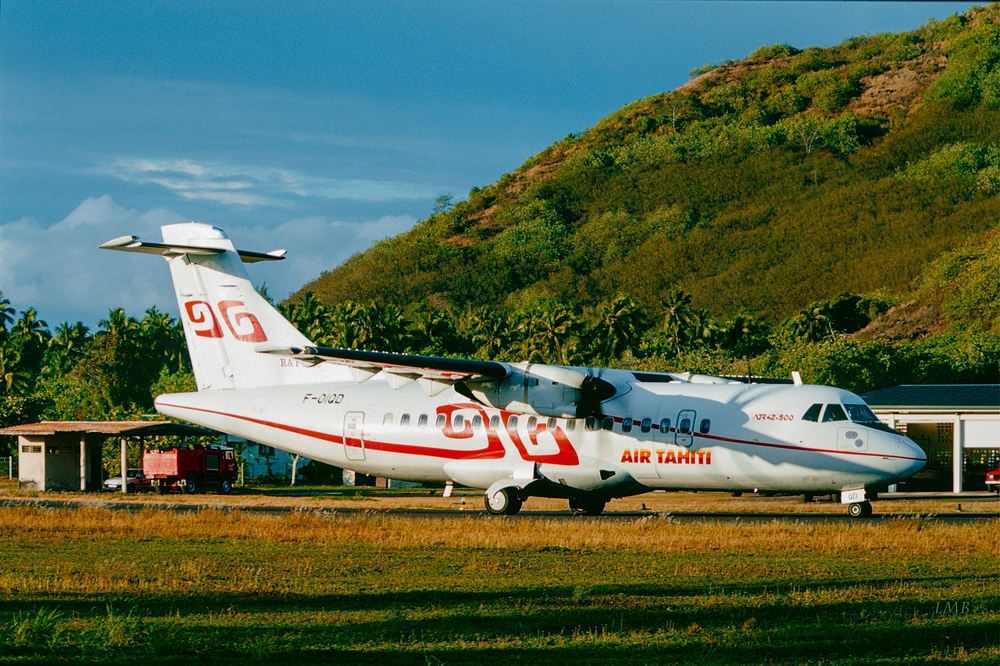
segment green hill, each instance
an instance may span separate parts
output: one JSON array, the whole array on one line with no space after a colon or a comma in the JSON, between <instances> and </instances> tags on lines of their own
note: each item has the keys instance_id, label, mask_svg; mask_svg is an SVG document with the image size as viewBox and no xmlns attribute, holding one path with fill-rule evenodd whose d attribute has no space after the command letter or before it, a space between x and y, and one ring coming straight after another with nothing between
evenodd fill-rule
<instances>
[{"instance_id":1,"label":"green hill","mask_svg":"<svg viewBox=\"0 0 1000 666\"><path fill-rule=\"evenodd\" d=\"M438 308L460 309L486 305L518 309L549 299L582 306L624 292L654 311L675 286L692 295L694 304L721 318L744 310L773 321L792 315L810 303L847 293L903 295L932 261L997 227L1000 210L1000 113L1000 10L995 4L906 33L853 38L835 48L798 50L786 45L762 47L743 60L711 68L677 90L632 103L579 136L569 136L445 213L433 216L406 233L384 241L303 287L292 302L309 290L325 303L372 300L404 307L424 300Z\"/></svg>"},{"instance_id":2,"label":"green hill","mask_svg":"<svg viewBox=\"0 0 1000 666\"><path fill-rule=\"evenodd\" d=\"M680 89L632 103L579 136L568 136L454 207L372 247L307 285L284 305L294 323L321 344L510 360L731 374L785 375L798 369L806 381L863 391L899 383L1000 382L1000 5L991 5L906 33L854 38L828 49L775 45L760 48L742 61L704 67Z\"/></svg>"}]
</instances>

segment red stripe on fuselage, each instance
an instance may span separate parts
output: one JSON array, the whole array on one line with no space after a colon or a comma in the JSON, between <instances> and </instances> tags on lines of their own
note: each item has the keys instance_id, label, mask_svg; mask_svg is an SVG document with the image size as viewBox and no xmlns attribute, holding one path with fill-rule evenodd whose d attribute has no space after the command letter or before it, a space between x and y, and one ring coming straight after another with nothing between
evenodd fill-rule
<instances>
[{"instance_id":1,"label":"red stripe on fuselage","mask_svg":"<svg viewBox=\"0 0 1000 666\"><path fill-rule=\"evenodd\" d=\"M502 444L494 431L487 429L488 443L486 448L470 451L365 440L364 449L412 455L450 459L498 459L504 457L505 452ZM921 458L870 452L846 451L745 440L691 432L692 436L708 440L810 453L872 457L919 461ZM337 444L344 443L341 436L245 416L207 409L162 403L167 407L171 407L233 418ZM578 464L578 458L571 444L567 451L560 440L560 452L551 456L541 456L537 458L550 458L544 462L573 465ZM536 460L526 450L519 438L514 442L519 454L526 460ZM478 409L474 404L462 407ZM620 422L623 417L611 417ZM671 428L670 432L676 432L676 428ZM450 405L451 411L457 406ZM569 444L567 437L564 444Z\"/></svg>"},{"instance_id":2,"label":"red stripe on fuselage","mask_svg":"<svg viewBox=\"0 0 1000 666\"><path fill-rule=\"evenodd\" d=\"M486 448L473 450L462 450L381 442L365 439L363 448L369 450L450 459L497 459L505 457L505 450L496 433L488 430L487 435L488 442ZM232 418L337 444L345 443L342 436L269 421L261 419L202 408L161 403L163 406Z\"/></svg>"}]
</instances>

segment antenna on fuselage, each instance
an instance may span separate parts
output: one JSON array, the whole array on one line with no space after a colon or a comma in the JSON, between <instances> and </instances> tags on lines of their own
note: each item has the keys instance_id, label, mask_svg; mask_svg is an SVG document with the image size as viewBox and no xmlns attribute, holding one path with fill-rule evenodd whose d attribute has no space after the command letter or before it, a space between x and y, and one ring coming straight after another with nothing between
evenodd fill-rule
<instances>
[{"instance_id":1,"label":"antenna on fuselage","mask_svg":"<svg viewBox=\"0 0 1000 666\"><path fill-rule=\"evenodd\" d=\"M791 371L791 375L794 385L799 386L803 385L800 373L796 370L797 371Z\"/></svg>"}]
</instances>

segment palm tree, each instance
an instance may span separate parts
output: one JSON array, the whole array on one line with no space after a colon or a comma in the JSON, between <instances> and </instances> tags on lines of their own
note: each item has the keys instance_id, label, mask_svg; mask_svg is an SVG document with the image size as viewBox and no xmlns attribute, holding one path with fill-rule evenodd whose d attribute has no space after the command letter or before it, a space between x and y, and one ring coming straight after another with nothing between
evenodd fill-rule
<instances>
[{"instance_id":1,"label":"palm tree","mask_svg":"<svg viewBox=\"0 0 1000 666\"><path fill-rule=\"evenodd\" d=\"M89 338L88 329L83 323L78 321L74 324L65 321L57 327L54 335L48 342L43 364L43 374L65 375L72 369L78 357L82 355L84 347Z\"/></svg>"},{"instance_id":2,"label":"palm tree","mask_svg":"<svg viewBox=\"0 0 1000 666\"><path fill-rule=\"evenodd\" d=\"M126 316L122 308L117 308L110 311L108 319L103 319L98 322L99 330L97 334L99 336L108 335L120 338L136 332L140 330L140 322L134 318Z\"/></svg>"},{"instance_id":3,"label":"palm tree","mask_svg":"<svg viewBox=\"0 0 1000 666\"><path fill-rule=\"evenodd\" d=\"M580 344L579 325L579 318L562 305L557 303L545 307L523 322L524 326L518 328L525 333L521 348L527 361L566 365L570 365L579 360L580 356L577 350Z\"/></svg>"},{"instance_id":4,"label":"palm tree","mask_svg":"<svg viewBox=\"0 0 1000 666\"><path fill-rule=\"evenodd\" d=\"M20 364L34 375L40 371L43 356L50 335L46 322L37 318L37 311L30 306L27 310L22 311L21 315L13 324L8 339L18 355Z\"/></svg>"},{"instance_id":5,"label":"palm tree","mask_svg":"<svg viewBox=\"0 0 1000 666\"><path fill-rule=\"evenodd\" d=\"M619 294L612 299L598 305L594 314L594 322L591 328L591 335L595 351L603 358L608 359L618 357L627 349L635 347L648 326L645 310L627 295Z\"/></svg>"},{"instance_id":6,"label":"palm tree","mask_svg":"<svg viewBox=\"0 0 1000 666\"><path fill-rule=\"evenodd\" d=\"M663 320L660 333L665 337L665 342L679 354L684 332L691 325L693 318L693 309L691 303L691 297L678 288L672 288L665 296L662 302L663 308Z\"/></svg>"},{"instance_id":7,"label":"palm tree","mask_svg":"<svg viewBox=\"0 0 1000 666\"><path fill-rule=\"evenodd\" d=\"M3 296L3 292L0 290L0 337L6 336L7 331L7 327L13 322L16 311L10 307L10 301Z\"/></svg>"},{"instance_id":8,"label":"palm tree","mask_svg":"<svg viewBox=\"0 0 1000 666\"><path fill-rule=\"evenodd\" d=\"M804 309L792 320L793 330L799 337L804 337L810 342L816 342L834 333L825 307L818 305Z\"/></svg>"},{"instance_id":9,"label":"palm tree","mask_svg":"<svg viewBox=\"0 0 1000 666\"><path fill-rule=\"evenodd\" d=\"M299 301L290 306L286 314L291 323L310 340L320 345L332 344L330 339L334 323L330 319L330 313L327 309L315 296L313 292L307 291Z\"/></svg>"},{"instance_id":10,"label":"palm tree","mask_svg":"<svg viewBox=\"0 0 1000 666\"><path fill-rule=\"evenodd\" d=\"M716 338L719 328L709 313L703 309L693 310L686 332L686 341L693 345L704 346L711 346Z\"/></svg>"},{"instance_id":11,"label":"palm tree","mask_svg":"<svg viewBox=\"0 0 1000 666\"><path fill-rule=\"evenodd\" d=\"M470 343L474 350L473 355L477 358L488 360L498 359L507 354L510 348L512 331L509 318L499 311L491 307L481 307L467 311L459 318L458 333Z\"/></svg>"},{"instance_id":12,"label":"palm tree","mask_svg":"<svg viewBox=\"0 0 1000 666\"><path fill-rule=\"evenodd\" d=\"M30 389L30 372L20 364L20 357L16 350L8 344L0 343L0 395L10 395L17 396L25 394Z\"/></svg>"},{"instance_id":13,"label":"palm tree","mask_svg":"<svg viewBox=\"0 0 1000 666\"><path fill-rule=\"evenodd\" d=\"M186 346L182 329L170 314L159 311L155 306L148 308L138 328L142 338L142 346L156 359L171 371L179 371L184 369L187 361Z\"/></svg>"}]
</instances>

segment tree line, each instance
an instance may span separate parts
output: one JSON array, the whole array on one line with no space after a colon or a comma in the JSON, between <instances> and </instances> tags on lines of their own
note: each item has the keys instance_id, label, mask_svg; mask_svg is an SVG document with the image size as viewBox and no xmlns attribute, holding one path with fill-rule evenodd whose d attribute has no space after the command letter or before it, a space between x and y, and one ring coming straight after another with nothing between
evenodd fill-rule
<instances>
[{"instance_id":1,"label":"tree line","mask_svg":"<svg viewBox=\"0 0 1000 666\"><path fill-rule=\"evenodd\" d=\"M807 382L833 385L860 392L902 383L1000 382L1000 337L979 331L959 331L915 341L864 340L852 335L893 304L890 300L846 294L832 300L814 303L783 321L771 324L745 312L723 321L694 305L690 295L675 287L663 297L659 309L646 308L626 293L583 307L550 299L521 309L475 307L459 311L435 308L425 301L406 308L372 302L321 303L312 293L276 306L303 334L319 345L430 355L582 366L615 367L647 371L786 377L796 369ZM152 412L155 395L196 389L180 322L151 306L141 318L130 317L120 308L112 309L92 333L82 322L64 322L52 330L33 307L16 310L0 291L0 426L46 419L61 420L134 418Z\"/></svg>"}]
</instances>

